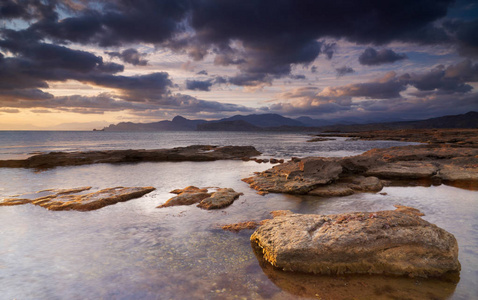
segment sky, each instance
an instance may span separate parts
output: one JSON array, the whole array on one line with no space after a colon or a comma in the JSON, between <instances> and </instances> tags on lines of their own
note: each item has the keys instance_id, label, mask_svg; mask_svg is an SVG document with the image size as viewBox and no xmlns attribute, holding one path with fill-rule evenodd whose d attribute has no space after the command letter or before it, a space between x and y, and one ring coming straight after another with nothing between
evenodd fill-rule
<instances>
[{"instance_id":1,"label":"sky","mask_svg":"<svg viewBox=\"0 0 478 300\"><path fill-rule=\"evenodd\" d=\"M423 119L446 115L459 114L478 109L478 0L460 0L197 0L115 0L101 1L79 0L0 0L0 130L89 130L121 122L152 122L172 119L176 114L192 119L217 119L235 115L275 113L292 118L304 116L337 122L378 122Z\"/></svg>"}]
</instances>

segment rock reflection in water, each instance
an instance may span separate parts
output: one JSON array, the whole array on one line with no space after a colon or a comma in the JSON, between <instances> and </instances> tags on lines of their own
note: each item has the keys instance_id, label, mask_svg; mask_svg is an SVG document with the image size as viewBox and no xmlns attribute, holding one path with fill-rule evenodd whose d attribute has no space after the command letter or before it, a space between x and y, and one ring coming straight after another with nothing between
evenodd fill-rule
<instances>
[{"instance_id":1,"label":"rock reflection in water","mask_svg":"<svg viewBox=\"0 0 478 300\"><path fill-rule=\"evenodd\" d=\"M428 299L432 300L443 299L447 299L454 293L456 286L459 281L459 273L450 274L446 277L438 279L434 278L411 278L399 276L357 275L329 276L283 271L276 268L262 258L261 249L258 249L252 245L257 259L262 270L273 283L282 290L298 297L310 298L326 300L331 299L335 300L346 299L414 299L421 300Z\"/></svg>"}]
</instances>

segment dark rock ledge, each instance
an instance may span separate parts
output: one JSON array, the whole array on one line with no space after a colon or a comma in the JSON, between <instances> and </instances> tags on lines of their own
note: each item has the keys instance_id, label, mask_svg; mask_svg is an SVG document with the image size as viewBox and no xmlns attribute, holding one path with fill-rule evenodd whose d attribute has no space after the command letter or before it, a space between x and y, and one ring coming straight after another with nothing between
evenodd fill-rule
<instances>
[{"instance_id":1,"label":"dark rock ledge","mask_svg":"<svg viewBox=\"0 0 478 300\"><path fill-rule=\"evenodd\" d=\"M69 166L102 163L126 163L171 161L175 162L184 161L209 161L248 158L262 154L251 146L227 146L221 147L206 145L194 145L192 146L167 149L145 150L116 150L98 151L76 152L53 152L35 155L23 160L0 160L0 168L29 168L42 169L51 168L59 166Z\"/></svg>"}]
</instances>

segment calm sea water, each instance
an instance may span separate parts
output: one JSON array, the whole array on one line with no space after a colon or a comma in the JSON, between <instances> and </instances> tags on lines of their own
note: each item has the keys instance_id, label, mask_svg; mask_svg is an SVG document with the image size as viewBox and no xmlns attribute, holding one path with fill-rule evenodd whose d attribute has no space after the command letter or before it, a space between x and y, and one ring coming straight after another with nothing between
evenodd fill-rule
<instances>
[{"instance_id":1,"label":"calm sea water","mask_svg":"<svg viewBox=\"0 0 478 300\"><path fill-rule=\"evenodd\" d=\"M228 145L253 145L266 156L272 156L280 158L289 158L293 156L310 156L314 155L329 156L346 156L359 154L374 147L389 147L404 144L391 141L376 141L372 143L368 141L357 141L353 143L344 143L345 138L338 138L334 141L310 143L305 142L312 137L304 134L288 133L254 133L232 132L105 132L52 131L0 131L0 159L25 158L39 152L60 151L76 151L122 149L154 149L180 147L198 144L223 146Z\"/></svg>"},{"instance_id":2,"label":"calm sea water","mask_svg":"<svg viewBox=\"0 0 478 300\"><path fill-rule=\"evenodd\" d=\"M0 198L15 194L30 193L44 189L89 186L98 189L116 186L155 186L157 190L141 198L89 212L55 212L31 205L0 207L0 299L309 299L476 299L478 295L478 213L477 192L446 186L422 187L389 187L382 190L388 194L363 194L337 198L325 198L276 194L259 196L240 179L269 168L270 164L236 161L203 162L104 164L57 168L41 172L24 169L0 169ZM392 209L394 204L414 206L426 214L424 218L454 234L459 242L462 269L458 283L433 280L371 276L328 277L282 272L270 268L256 257L249 243L250 230L236 234L217 229L220 225L250 220L268 219L271 210L288 209L295 212L321 214ZM307 144L308 136L299 134L263 133L179 132L153 133L65 132L0 132L0 150L2 159L24 157L31 153L51 151L70 151L104 149L143 149L166 148L196 144L253 145L267 156L283 158L314 155L331 156L354 155L375 147L388 147L401 144L394 142L338 140ZM155 208L173 196L169 191L190 185L205 187L229 187L244 193L232 206L221 210L207 211L191 206Z\"/></svg>"}]
</instances>

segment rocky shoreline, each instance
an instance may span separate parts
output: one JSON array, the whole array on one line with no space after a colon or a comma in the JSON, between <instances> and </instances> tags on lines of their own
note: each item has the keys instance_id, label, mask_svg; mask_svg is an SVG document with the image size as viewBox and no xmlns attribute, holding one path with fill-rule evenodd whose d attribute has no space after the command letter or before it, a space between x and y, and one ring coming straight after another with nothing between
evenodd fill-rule
<instances>
[{"instance_id":1,"label":"rocky shoreline","mask_svg":"<svg viewBox=\"0 0 478 300\"><path fill-rule=\"evenodd\" d=\"M345 196L360 192L377 192L387 185L415 185L448 184L476 190L478 186L478 148L444 144L421 145L396 147L382 149L373 149L357 156L341 158L324 158L318 157L296 158L250 177L242 179L261 194L272 193L307 194L326 197L331 196Z\"/></svg>"},{"instance_id":2,"label":"rocky shoreline","mask_svg":"<svg viewBox=\"0 0 478 300\"><path fill-rule=\"evenodd\" d=\"M0 168L28 168L43 169L52 168L60 166L72 166L102 163L127 163L150 162L161 162L168 161L172 162L187 161L208 161L250 158L262 154L251 146L228 146L220 147L208 145L194 145L186 147L180 147L169 149L143 150L114 150L98 151L76 152L53 152L35 155L23 160L0 160Z\"/></svg>"},{"instance_id":3,"label":"rocky shoreline","mask_svg":"<svg viewBox=\"0 0 478 300\"><path fill-rule=\"evenodd\" d=\"M378 130L359 132L340 133L336 132L323 133L314 135L314 136L323 138L336 137L347 137L355 139L368 140L390 140L408 142L414 142L434 144L443 144L445 143L450 144L465 145L471 147L478 147L478 129L402 129L398 130Z\"/></svg>"}]
</instances>

